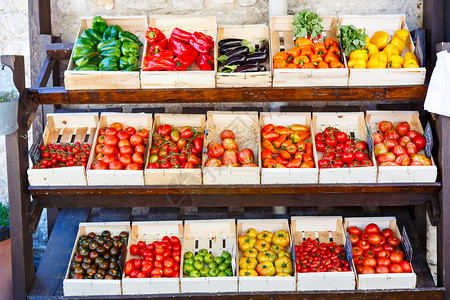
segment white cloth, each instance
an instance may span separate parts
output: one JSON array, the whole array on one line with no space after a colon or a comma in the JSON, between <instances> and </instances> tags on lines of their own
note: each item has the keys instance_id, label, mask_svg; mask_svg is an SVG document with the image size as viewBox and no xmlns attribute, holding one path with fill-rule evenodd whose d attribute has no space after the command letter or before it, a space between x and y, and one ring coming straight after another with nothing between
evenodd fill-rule
<instances>
[{"instance_id":1,"label":"white cloth","mask_svg":"<svg viewBox=\"0 0 450 300\"><path fill-rule=\"evenodd\" d=\"M445 116L450 117L450 54L445 50L437 53L437 60L436 65L432 74L426 97L424 105L424 109L430 112Z\"/></svg>"}]
</instances>

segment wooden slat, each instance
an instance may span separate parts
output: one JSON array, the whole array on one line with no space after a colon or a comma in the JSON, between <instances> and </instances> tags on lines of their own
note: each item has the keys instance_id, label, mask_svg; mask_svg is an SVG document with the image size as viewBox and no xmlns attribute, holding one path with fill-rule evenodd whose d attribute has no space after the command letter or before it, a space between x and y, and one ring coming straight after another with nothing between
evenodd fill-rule
<instances>
[{"instance_id":1,"label":"wooden slat","mask_svg":"<svg viewBox=\"0 0 450 300\"><path fill-rule=\"evenodd\" d=\"M47 56L52 58L56 60L69 60L70 58L74 43L65 43L67 44L59 43L51 43L53 44L49 44L46 46L46 50Z\"/></svg>"},{"instance_id":2,"label":"wooden slat","mask_svg":"<svg viewBox=\"0 0 450 300\"><path fill-rule=\"evenodd\" d=\"M75 130L74 128L64 128L61 136L60 143L70 143L72 139L73 135L73 134Z\"/></svg>"},{"instance_id":3,"label":"wooden slat","mask_svg":"<svg viewBox=\"0 0 450 300\"><path fill-rule=\"evenodd\" d=\"M88 128L77 128L75 137L74 142L74 143L78 142L80 143L84 143L86 136L86 134L88 130Z\"/></svg>"},{"instance_id":4,"label":"wooden slat","mask_svg":"<svg viewBox=\"0 0 450 300\"><path fill-rule=\"evenodd\" d=\"M95 136L96 128L91 128L89 132L89 137L87 143L92 144Z\"/></svg>"}]
</instances>

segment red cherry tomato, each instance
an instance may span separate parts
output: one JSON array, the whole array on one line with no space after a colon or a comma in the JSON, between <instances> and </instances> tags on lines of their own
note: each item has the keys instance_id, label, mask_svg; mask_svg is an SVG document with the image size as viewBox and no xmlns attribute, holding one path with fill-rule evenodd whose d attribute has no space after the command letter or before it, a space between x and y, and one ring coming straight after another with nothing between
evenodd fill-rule
<instances>
[{"instance_id":1,"label":"red cherry tomato","mask_svg":"<svg viewBox=\"0 0 450 300\"><path fill-rule=\"evenodd\" d=\"M382 236L387 239L388 238L393 236L393 232L390 228L386 228L382 230L381 233Z\"/></svg>"}]
</instances>

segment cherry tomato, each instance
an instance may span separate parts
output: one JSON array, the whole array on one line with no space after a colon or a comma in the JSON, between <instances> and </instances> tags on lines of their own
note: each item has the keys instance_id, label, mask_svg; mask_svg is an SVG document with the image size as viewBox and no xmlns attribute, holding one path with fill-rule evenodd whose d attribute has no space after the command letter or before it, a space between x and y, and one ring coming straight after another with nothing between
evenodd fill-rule
<instances>
[{"instance_id":1,"label":"cherry tomato","mask_svg":"<svg viewBox=\"0 0 450 300\"><path fill-rule=\"evenodd\" d=\"M395 248L395 247L399 246L400 243L400 239L396 237L391 237L387 239L387 244L388 244Z\"/></svg>"},{"instance_id":2,"label":"cherry tomato","mask_svg":"<svg viewBox=\"0 0 450 300\"><path fill-rule=\"evenodd\" d=\"M381 231L381 235L385 238L387 238L385 239L389 238L393 236L393 231L389 228L385 228Z\"/></svg>"}]
</instances>

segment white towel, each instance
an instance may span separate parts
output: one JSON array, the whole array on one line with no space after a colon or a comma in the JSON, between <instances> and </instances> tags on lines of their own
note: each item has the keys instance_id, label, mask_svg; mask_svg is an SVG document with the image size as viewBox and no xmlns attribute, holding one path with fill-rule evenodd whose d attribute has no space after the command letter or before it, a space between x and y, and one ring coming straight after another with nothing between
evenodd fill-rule
<instances>
[{"instance_id":1,"label":"white towel","mask_svg":"<svg viewBox=\"0 0 450 300\"><path fill-rule=\"evenodd\" d=\"M432 74L425 101L424 105L424 109L430 112L450 117L450 54L445 50L438 53L437 54L438 59L437 60L436 65Z\"/></svg>"}]
</instances>

